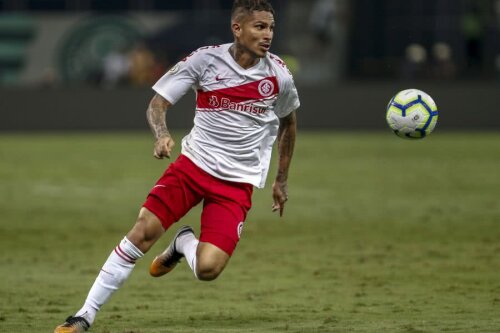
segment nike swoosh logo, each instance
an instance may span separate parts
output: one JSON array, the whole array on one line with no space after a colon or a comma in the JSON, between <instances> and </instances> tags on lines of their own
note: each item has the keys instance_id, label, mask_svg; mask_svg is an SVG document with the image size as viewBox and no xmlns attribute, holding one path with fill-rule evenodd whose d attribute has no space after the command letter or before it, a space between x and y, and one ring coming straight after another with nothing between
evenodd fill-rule
<instances>
[{"instance_id":1,"label":"nike swoosh logo","mask_svg":"<svg viewBox=\"0 0 500 333\"><path fill-rule=\"evenodd\" d=\"M228 80L230 78L222 78L218 75L215 77L216 81Z\"/></svg>"}]
</instances>

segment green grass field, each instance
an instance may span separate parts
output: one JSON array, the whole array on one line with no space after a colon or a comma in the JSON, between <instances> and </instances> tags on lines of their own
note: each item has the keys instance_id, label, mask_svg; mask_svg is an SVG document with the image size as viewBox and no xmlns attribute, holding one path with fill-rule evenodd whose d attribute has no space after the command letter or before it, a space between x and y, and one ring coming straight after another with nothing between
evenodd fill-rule
<instances>
[{"instance_id":1,"label":"green grass field","mask_svg":"<svg viewBox=\"0 0 500 333\"><path fill-rule=\"evenodd\" d=\"M169 242L174 230L170 230L137 265L132 277L101 311L90 332L135 333L196 332L500 332L500 133L448 133L439 131L419 142L402 140L389 133L300 133L289 181L290 197L283 219L271 213L271 176L266 189L255 191L253 208L247 220L241 241L227 269L215 282L196 281L186 264L182 264L171 274L159 279L150 278L147 271L150 262ZM119 134L0 135L0 332L51 332L57 324L80 308L97 273L111 251L133 224L139 208L150 188L169 162L152 159L152 137L147 133L123 133ZM198 227L199 209L195 209L181 222ZM180 147L181 132L176 137Z\"/></svg>"}]
</instances>

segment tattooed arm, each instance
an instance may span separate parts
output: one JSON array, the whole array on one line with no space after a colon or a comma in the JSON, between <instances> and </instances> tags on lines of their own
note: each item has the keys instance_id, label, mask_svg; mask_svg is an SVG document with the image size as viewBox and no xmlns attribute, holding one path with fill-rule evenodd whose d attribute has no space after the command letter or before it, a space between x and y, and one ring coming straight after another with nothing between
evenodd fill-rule
<instances>
[{"instance_id":1,"label":"tattooed arm","mask_svg":"<svg viewBox=\"0 0 500 333\"><path fill-rule=\"evenodd\" d=\"M175 144L168 130L166 123L166 110L171 107L171 103L158 94L155 95L150 102L147 111L147 119L150 127L156 140L153 153L154 157L161 159L165 157L170 158L172 149Z\"/></svg>"},{"instance_id":2,"label":"tattooed arm","mask_svg":"<svg viewBox=\"0 0 500 333\"><path fill-rule=\"evenodd\" d=\"M273 185L273 202L272 211L278 211L282 217L285 203L288 199L288 189L287 185L288 173L294 149L296 134L296 112L294 111L284 118L280 119L280 123L278 135L278 144L279 162L277 175Z\"/></svg>"}]
</instances>

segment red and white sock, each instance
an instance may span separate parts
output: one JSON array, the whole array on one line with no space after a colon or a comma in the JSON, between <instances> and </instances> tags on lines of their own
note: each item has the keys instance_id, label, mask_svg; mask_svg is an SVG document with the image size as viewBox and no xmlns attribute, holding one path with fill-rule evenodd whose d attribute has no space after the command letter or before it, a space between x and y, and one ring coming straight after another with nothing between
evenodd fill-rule
<instances>
[{"instance_id":1,"label":"red and white sock","mask_svg":"<svg viewBox=\"0 0 500 333\"><path fill-rule=\"evenodd\" d=\"M98 311L107 302L114 292L120 288L130 275L135 265L136 260L141 258L144 254L133 244L125 236L118 246L113 250L104 264L92 287L82 308L74 315L83 317L91 324L92 324Z\"/></svg>"}]
</instances>

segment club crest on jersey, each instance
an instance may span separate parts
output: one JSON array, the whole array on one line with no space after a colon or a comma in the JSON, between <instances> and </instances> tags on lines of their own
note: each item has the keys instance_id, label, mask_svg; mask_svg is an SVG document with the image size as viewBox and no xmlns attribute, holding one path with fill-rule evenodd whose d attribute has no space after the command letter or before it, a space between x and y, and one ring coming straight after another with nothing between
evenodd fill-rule
<instances>
[{"instance_id":1,"label":"club crest on jersey","mask_svg":"<svg viewBox=\"0 0 500 333\"><path fill-rule=\"evenodd\" d=\"M274 90L274 84L272 81L265 79L259 83L258 88L259 93L264 97L268 97L273 94Z\"/></svg>"}]
</instances>

